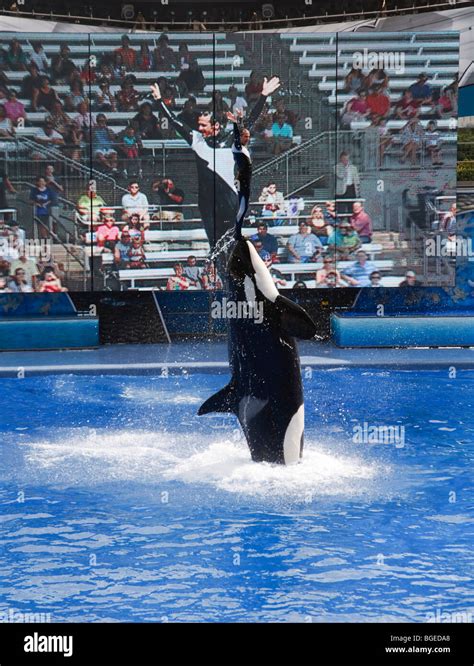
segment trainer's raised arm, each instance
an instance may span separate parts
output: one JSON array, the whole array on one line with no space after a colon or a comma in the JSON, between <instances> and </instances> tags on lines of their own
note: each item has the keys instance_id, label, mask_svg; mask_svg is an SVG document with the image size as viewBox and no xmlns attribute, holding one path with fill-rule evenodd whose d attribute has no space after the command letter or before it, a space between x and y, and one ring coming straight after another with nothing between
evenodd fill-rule
<instances>
[{"instance_id":1,"label":"trainer's raised arm","mask_svg":"<svg viewBox=\"0 0 474 666\"><path fill-rule=\"evenodd\" d=\"M154 99L158 101L159 99L160 101L162 97L161 95L161 91L159 86L158 83L155 83L150 86L152 93Z\"/></svg>"},{"instance_id":2,"label":"trainer's raised arm","mask_svg":"<svg viewBox=\"0 0 474 666\"><path fill-rule=\"evenodd\" d=\"M267 77L264 78L262 90L262 95L267 96L271 95L274 92L281 86L280 78L277 76L273 76L268 81Z\"/></svg>"}]
</instances>

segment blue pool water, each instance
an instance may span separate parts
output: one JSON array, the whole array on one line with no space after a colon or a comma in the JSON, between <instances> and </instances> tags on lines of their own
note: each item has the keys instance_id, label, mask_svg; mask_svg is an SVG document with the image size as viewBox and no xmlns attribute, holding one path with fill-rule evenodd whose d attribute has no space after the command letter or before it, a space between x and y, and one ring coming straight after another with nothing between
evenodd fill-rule
<instances>
[{"instance_id":1,"label":"blue pool water","mask_svg":"<svg viewBox=\"0 0 474 666\"><path fill-rule=\"evenodd\" d=\"M449 618L449 613L472 613L472 482L474 373L466 370L451 379L446 371L390 371L353 369L314 370L305 380L306 406L306 439L303 463L289 468L252 463L232 416L195 416L199 404L228 380L225 374L194 374L183 376L52 376L1 380L0 451L0 618L40 612L53 621L420 621ZM404 442L374 444L353 442L354 427L365 422L372 426L404 426Z\"/></svg>"}]
</instances>

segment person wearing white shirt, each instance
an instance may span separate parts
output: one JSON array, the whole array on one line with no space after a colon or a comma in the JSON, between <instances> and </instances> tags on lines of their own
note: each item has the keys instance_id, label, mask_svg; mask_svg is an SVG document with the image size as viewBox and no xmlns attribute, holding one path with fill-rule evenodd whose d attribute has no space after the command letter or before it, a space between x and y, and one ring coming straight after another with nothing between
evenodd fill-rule
<instances>
[{"instance_id":1,"label":"person wearing white shirt","mask_svg":"<svg viewBox=\"0 0 474 666\"><path fill-rule=\"evenodd\" d=\"M123 215L123 219L127 221L132 213L138 213L142 222L149 222L148 200L146 195L140 191L140 187L138 181L131 181L128 186L128 194L123 195L122 199Z\"/></svg>"},{"instance_id":2,"label":"person wearing white shirt","mask_svg":"<svg viewBox=\"0 0 474 666\"><path fill-rule=\"evenodd\" d=\"M244 115L248 106L247 102L244 97L239 96L236 86L229 86L229 94L230 106L233 114L239 116L242 111L242 115Z\"/></svg>"},{"instance_id":3,"label":"person wearing white shirt","mask_svg":"<svg viewBox=\"0 0 474 666\"><path fill-rule=\"evenodd\" d=\"M33 63L37 66L38 69L41 74L47 74L50 64L41 43L38 42L33 44L33 51L30 57L30 64Z\"/></svg>"}]
</instances>

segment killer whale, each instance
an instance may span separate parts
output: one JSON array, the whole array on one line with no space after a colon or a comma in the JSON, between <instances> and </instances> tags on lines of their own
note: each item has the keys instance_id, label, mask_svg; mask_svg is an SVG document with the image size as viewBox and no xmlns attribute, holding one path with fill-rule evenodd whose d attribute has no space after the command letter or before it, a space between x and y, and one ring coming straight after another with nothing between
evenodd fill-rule
<instances>
[{"instance_id":1,"label":"killer whale","mask_svg":"<svg viewBox=\"0 0 474 666\"><path fill-rule=\"evenodd\" d=\"M294 338L311 339L316 333L315 324L303 308L279 294L268 269L251 242L241 237L234 246L227 267L230 298L236 303L247 302L246 312L252 311L263 313L263 317L236 317L229 319L229 362L232 376L228 385L203 403L198 412L199 416L213 412L231 412L237 416L247 441L252 459L257 462L288 464L298 462L302 455L304 430L304 405L299 356Z\"/></svg>"}]
</instances>

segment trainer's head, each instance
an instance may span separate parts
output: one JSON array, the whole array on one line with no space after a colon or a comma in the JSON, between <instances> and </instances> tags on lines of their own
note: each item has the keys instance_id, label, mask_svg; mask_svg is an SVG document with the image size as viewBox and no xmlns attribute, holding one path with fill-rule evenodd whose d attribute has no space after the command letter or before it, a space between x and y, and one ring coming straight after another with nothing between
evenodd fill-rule
<instances>
[{"instance_id":1,"label":"trainer's head","mask_svg":"<svg viewBox=\"0 0 474 666\"><path fill-rule=\"evenodd\" d=\"M219 123L210 112L206 111L199 115L198 122L198 131L206 138L210 137L215 136L219 133L220 129L220 125Z\"/></svg>"},{"instance_id":2,"label":"trainer's head","mask_svg":"<svg viewBox=\"0 0 474 666\"><path fill-rule=\"evenodd\" d=\"M245 146L249 143L250 139L250 132L247 128L243 128L240 132L240 137L241 145Z\"/></svg>"}]
</instances>

